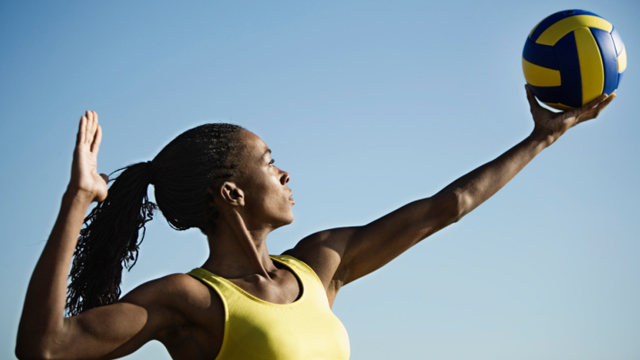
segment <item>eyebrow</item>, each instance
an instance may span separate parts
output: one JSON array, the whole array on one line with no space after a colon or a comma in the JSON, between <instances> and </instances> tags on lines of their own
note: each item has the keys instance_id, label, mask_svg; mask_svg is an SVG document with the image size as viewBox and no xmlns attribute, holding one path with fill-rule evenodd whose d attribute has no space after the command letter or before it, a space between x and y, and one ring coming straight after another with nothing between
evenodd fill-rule
<instances>
[{"instance_id":1,"label":"eyebrow","mask_svg":"<svg viewBox=\"0 0 640 360\"><path fill-rule=\"evenodd\" d=\"M263 157L268 154L271 155L272 152L271 149L268 148L262 155L261 157Z\"/></svg>"}]
</instances>

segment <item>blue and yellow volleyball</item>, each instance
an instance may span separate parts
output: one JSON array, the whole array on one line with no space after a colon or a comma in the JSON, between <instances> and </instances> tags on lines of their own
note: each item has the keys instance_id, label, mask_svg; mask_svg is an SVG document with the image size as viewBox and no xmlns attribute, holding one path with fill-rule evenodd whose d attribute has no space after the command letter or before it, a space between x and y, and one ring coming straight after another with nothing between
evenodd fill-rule
<instances>
[{"instance_id":1,"label":"blue and yellow volleyball","mask_svg":"<svg viewBox=\"0 0 640 360\"><path fill-rule=\"evenodd\" d=\"M561 110L569 110L586 104L604 93L610 94L617 89L627 65L626 50L619 34L612 24L598 15L584 10L566 10L551 15L543 20L531 31L524 46L522 62L525 79L538 99L549 106Z\"/></svg>"}]
</instances>

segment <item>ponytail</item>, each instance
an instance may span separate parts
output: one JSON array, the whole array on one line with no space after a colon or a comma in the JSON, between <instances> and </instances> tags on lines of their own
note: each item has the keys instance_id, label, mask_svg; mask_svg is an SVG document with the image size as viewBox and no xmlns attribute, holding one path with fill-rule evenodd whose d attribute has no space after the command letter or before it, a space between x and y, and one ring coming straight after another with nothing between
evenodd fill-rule
<instances>
[{"instance_id":1,"label":"ponytail","mask_svg":"<svg viewBox=\"0 0 640 360\"><path fill-rule=\"evenodd\" d=\"M68 289L66 308L69 315L76 315L92 308L113 303L118 299L121 293L120 288L123 266L130 270L137 261L139 246L145 236L145 224L152 219L156 205L148 199L147 192L148 185L153 182L153 171L151 162L134 164L116 171L122 171L110 188L106 199L95 207L85 219L84 226L80 233L70 274L70 283ZM139 236L141 228L143 233Z\"/></svg>"},{"instance_id":2,"label":"ponytail","mask_svg":"<svg viewBox=\"0 0 640 360\"><path fill-rule=\"evenodd\" d=\"M181 230L198 227L205 234L215 233L217 213L210 195L211 187L222 180L233 176L238 166L238 155L243 146L240 135L243 128L237 125L218 123L202 125L184 132L162 149L152 162L134 164L119 170L123 170L110 187L107 198L96 206L85 219L85 225L80 233L70 274L66 307L69 315L76 315L92 308L113 303L120 297L120 286L123 266L130 270L136 263L139 246L145 236L145 224L152 219L156 205L148 200L147 189L149 184L154 184L156 201L165 218L174 229Z\"/></svg>"}]
</instances>

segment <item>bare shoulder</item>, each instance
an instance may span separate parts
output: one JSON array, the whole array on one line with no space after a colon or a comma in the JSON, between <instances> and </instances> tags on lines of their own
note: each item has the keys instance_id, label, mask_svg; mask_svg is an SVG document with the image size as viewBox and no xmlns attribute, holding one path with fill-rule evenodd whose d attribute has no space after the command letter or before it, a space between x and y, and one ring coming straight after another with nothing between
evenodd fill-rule
<instances>
[{"instance_id":1,"label":"bare shoulder","mask_svg":"<svg viewBox=\"0 0 640 360\"><path fill-rule=\"evenodd\" d=\"M295 247L285 252L284 254L293 256L301 260L310 266L316 272L326 288L328 292L333 282L333 280L341 277L337 273L349 239L358 228L352 227L346 228L338 228L320 231L310 235L299 241Z\"/></svg>"},{"instance_id":2,"label":"bare shoulder","mask_svg":"<svg viewBox=\"0 0 640 360\"><path fill-rule=\"evenodd\" d=\"M199 282L186 274L172 274L143 283L127 294L119 301L126 302L146 304L152 305L170 304L179 297L191 294L197 292Z\"/></svg>"},{"instance_id":3,"label":"bare shoulder","mask_svg":"<svg viewBox=\"0 0 640 360\"><path fill-rule=\"evenodd\" d=\"M214 292L198 280L186 274L180 273L165 276L145 283L139 286L123 297L119 302L124 302L162 308L168 311L177 312L188 317L191 312L222 305L217 296L213 296Z\"/></svg>"}]
</instances>

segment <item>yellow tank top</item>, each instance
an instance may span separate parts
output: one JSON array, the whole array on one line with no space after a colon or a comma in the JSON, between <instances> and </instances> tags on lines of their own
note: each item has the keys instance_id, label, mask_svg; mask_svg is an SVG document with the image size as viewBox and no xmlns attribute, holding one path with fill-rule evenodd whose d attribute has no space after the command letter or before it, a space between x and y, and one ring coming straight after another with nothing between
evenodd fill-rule
<instances>
[{"instance_id":1,"label":"yellow tank top","mask_svg":"<svg viewBox=\"0 0 640 360\"><path fill-rule=\"evenodd\" d=\"M226 279L201 268L192 270L189 274L210 286L216 291L222 300L225 312L225 323L223 341L217 360L345 360L349 358L350 352L348 336L345 328L331 310L323 285L313 270L305 263L291 256L282 255L270 257L289 268L300 281L302 288L302 295L291 304L275 304L264 301L248 293Z\"/></svg>"}]
</instances>

